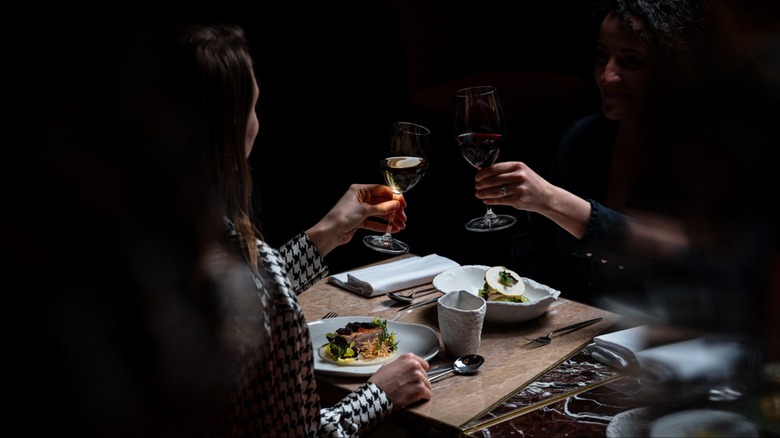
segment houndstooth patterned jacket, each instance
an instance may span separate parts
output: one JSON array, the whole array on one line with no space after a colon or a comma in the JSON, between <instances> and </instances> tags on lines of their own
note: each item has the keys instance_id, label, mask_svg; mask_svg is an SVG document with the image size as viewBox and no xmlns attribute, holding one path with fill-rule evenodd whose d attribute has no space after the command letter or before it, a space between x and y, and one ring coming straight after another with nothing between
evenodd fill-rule
<instances>
[{"instance_id":1,"label":"houndstooth patterned jacket","mask_svg":"<svg viewBox=\"0 0 780 438\"><path fill-rule=\"evenodd\" d=\"M232 388L222 428L222 436L313 437L349 437L363 435L392 413L393 407L385 392L373 383L366 383L332 407L322 408L316 388L313 350L307 323L297 297L298 293L328 274L327 268L312 243L304 233L300 233L277 251L258 240L258 247L260 251L259 276L255 275L245 266L241 269L225 269L227 257L222 258L222 272L231 287L225 288L226 305L230 316L225 334L232 344L230 348L237 354L232 364L235 379L228 383ZM226 220L228 234L235 243L236 229ZM246 286L249 280L255 285L251 294Z\"/></svg>"}]
</instances>

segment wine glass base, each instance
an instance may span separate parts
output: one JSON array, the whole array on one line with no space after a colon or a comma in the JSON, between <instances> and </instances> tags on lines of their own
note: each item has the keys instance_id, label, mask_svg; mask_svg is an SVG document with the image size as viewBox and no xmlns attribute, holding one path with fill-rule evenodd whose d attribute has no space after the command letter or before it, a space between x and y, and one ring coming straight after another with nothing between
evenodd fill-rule
<instances>
[{"instance_id":1,"label":"wine glass base","mask_svg":"<svg viewBox=\"0 0 780 438\"><path fill-rule=\"evenodd\" d=\"M471 220L465 224L465 228L470 231L477 232L488 232L502 230L508 228L516 223L516 218L508 215L496 215L495 217L489 220L484 217L476 218Z\"/></svg>"},{"instance_id":2,"label":"wine glass base","mask_svg":"<svg viewBox=\"0 0 780 438\"><path fill-rule=\"evenodd\" d=\"M371 235L363 238L363 241L366 246L372 249L383 253L392 254L405 254L409 252L409 246L405 243L394 238L387 240L380 235Z\"/></svg>"}]
</instances>

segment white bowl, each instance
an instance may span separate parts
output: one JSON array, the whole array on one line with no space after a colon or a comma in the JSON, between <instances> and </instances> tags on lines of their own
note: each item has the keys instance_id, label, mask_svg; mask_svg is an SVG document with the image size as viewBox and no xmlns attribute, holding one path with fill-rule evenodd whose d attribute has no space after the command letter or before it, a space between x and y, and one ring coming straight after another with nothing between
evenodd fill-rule
<instances>
[{"instance_id":1,"label":"white bowl","mask_svg":"<svg viewBox=\"0 0 780 438\"><path fill-rule=\"evenodd\" d=\"M518 303L495 301L487 301L487 307L485 317L485 322L493 324L513 324L531 320L545 313L549 307L560 295L560 291L551 288L523 276L525 287L524 295L531 301L522 303ZM484 284L484 274L490 266L478 265L466 265L450 269L439 274L433 280L433 285L440 291L445 293L460 290L465 290L475 295Z\"/></svg>"}]
</instances>

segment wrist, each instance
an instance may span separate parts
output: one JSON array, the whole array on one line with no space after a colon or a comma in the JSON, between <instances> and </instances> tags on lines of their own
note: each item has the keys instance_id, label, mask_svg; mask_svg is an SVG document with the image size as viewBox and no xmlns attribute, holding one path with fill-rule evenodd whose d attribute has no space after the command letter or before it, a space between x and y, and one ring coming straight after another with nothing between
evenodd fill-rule
<instances>
[{"instance_id":1,"label":"wrist","mask_svg":"<svg viewBox=\"0 0 780 438\"><path fill-rule=\"evenodd\" d=\"M311 242L323 258L339 245L336 237L336 233L328 226L324 223L326 221L321 221L304 231Z\"/></svg>"}]
</instances>

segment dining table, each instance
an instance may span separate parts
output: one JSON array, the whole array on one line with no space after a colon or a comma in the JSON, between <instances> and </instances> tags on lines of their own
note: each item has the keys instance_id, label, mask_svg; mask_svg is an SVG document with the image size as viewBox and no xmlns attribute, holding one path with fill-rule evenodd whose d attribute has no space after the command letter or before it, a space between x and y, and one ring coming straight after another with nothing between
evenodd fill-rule
<instances>
[{"instance_id":1,"label":"dining table","mask_svg":"<svg viewBox=\"0 0 780 438\"><path fill-rule=\"evenodd\" d=\"M593 401L582 394L598 394L603 401L615 394L620 399L625 392L619 388L623 376L620 371L590 359L583 349L598 335L623 327L626 319L618 314L572 300L560 295L542 315L524 322L499 324L484 322L478 352L486 360L476 373L468 375L453 373L432 383L432 398L409 406L394 413L381 427L376 436L508 436L520 429L524 436L547 436L576 431L575 436L605 436L605 430L613 414L630 407L630 399L618 403ZM447 356L440 337L436 303L399 311L404 305L382 295L367 297L342 288L322 279L298 296L308 322L317 322L331 311L342 317L372 317L400 323L423 325L433 330L439 343L439 352L428 361L431 369L452 363L453 358ZM319 395L325 405L333 404L364 383L369 377L316 372ZM555 329L592 318L602 318L599 322L554 338L551 344L540 347L529 343L527 339L546 334ZM407 292L431 288L433 283L425 283L402 291ZM327 339L312 339L316 351ZM410 254L389 258L379 263L388 263ZM429 295L414 301L424 301Z\"/></svg>"}]
</instances>

